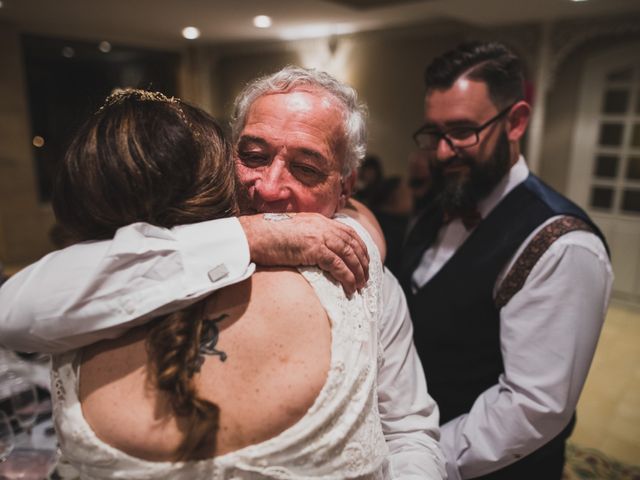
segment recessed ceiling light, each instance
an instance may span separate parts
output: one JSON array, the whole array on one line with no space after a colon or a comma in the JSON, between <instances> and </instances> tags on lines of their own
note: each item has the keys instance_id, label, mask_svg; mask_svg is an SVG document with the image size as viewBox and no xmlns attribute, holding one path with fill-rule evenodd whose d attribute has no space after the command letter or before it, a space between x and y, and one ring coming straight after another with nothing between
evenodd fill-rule
<instances>
[{"instance_id":1,"label":"recessed ceiling light","mask_svg":"<svg viewBox=\"0 0 640 480\"><path fill-rule=\"evenodd\" d=\"M62 49L62 55L66 58L71 58L75 56L75 51L72 47L66 46Z\"/></svg>"},{"instance_id":2,"label":"recessed ceiling light","mask_svg":"<svg viewBox=\"0 0 640 480\"><path fill-rule=\"evenodd\" d=\"M38 135L37 135L33 137L32 142L33 146L37 148L40 148L44 146L45 145L45 141L43 137Z\"/></svg>"},{"instance_id":3,"label":"recessed ceiling light","mask_svg":"<svg viewBox=\"0 0 640 480\"><path fill-rule=\"evenodd\" d=\"M182 32L183 37L190 40L197 39L200 35L200 30L197 28L192 26L188 26L183 29Z\"/></svg>"},{"instance_id":4,"label":"recessed ceiling light","mask_svg":"<svg viewBox=\"0 0 640 480\"><path fill-rule=\"evenodd\" d=\"M109 41L103 41L99 43L98 48L102 53L108 53L111 51L112 47Z\"/></svg>"},{"instance_id":5,"label":"recessed ceiling light","mask_svg":"<svg viewBox=\"0 0 640 480\"><path fill-rule=\"evenodd\" d=\"M272 18L266 15L259 15L254 17L253 22L254 26L258 28L267 28L271 27L272 23Z\"/></svg>"}]
</instances>

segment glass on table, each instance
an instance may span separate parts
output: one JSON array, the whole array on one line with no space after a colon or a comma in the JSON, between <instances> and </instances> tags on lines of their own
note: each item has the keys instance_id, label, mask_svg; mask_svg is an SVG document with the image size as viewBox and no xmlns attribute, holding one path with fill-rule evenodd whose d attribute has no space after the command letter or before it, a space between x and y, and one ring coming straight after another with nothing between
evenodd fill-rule
<instances>
[{"instance_id":1,"label":"glass on table","mask_svg":"<svg viewBox=\"0 0 640 480\"><path fill-rule=\"evenodd\" d=\"M8 460L0 465L0 479L21 480L42 480L50 478L56 464L58 457L57 452L52 450L44 450L24 449L16 448L9 457Z\"/></svg>"},{"instance_id":2,"label":"glass on table","mask_svg":"<svg viewBox=\"0 0 640 480\"><path fill-rule=\"evenodd\" d=\"M0 411L0 463L4 462L12 452L15 446L15 439L12 427L9 419L4 412Z\"/></svg>"},{"instance_id":3,"label":"glass on table","mask_svg":"<svg viewBox=\"0 0 640 480\"><path fill-rule=\"evenodd\" d=\"M37 389L33 384L21 378L15 378L11 383L10 387L11 391L11 396L10 398L14 416L21 428L26 432L29 437L31 434L31 430L36 421L39 409Z\"/></svg>"}]
</instances>

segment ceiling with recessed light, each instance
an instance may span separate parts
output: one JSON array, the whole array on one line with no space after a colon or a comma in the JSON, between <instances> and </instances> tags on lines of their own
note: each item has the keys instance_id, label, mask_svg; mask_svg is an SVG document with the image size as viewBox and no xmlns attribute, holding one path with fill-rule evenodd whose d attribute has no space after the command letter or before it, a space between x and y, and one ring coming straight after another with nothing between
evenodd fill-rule
<instances>
[{"instance_id":1,"label":"ceiling with recessed light","mask_svg":"<svg viewBox=\"0 0 640 480\"><path fill-rule=\"evenodd\" d=\"M10 24L25 32L72 39L101 40L139 45L151 45L177 47L187 42L180 33L187 26L197 27L201 34L194 42L221 43L289 39L310 36L340 34L449 20L480 26L501 25L511 23L549 21L571 18L596 17L640 12L640 0L592 0L578 2L567 0L350 0L111 0L1 0L0 24ZM273 21L270 28L255 28L253 18L257 15L269 15Z\"/></svg>"}]
</instances>

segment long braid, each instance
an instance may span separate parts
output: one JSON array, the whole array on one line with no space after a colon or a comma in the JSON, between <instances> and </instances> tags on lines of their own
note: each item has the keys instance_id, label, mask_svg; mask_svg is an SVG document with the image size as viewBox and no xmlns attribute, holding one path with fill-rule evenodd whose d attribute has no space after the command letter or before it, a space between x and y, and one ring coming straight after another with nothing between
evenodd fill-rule
<instances>
[{"instance_id":1,"label":"long braid","mask_svg":"<svg viewBox=\"0 0 640 480\"><path fill-rule=\"evenodd\" d=\"M192 460L212 457L216 444L216 435L219 424L219 409L217 405L198 396L193 378L199 359L199 350L204 320L204 302L201 301L183 310L170 314L156 322L151 329L147 338L147 348L154 378L158 389L166 394L172 409L178 420L178 424L183 433L183 438L176 452L176 460Z\"/></svg>"}]
</instances>

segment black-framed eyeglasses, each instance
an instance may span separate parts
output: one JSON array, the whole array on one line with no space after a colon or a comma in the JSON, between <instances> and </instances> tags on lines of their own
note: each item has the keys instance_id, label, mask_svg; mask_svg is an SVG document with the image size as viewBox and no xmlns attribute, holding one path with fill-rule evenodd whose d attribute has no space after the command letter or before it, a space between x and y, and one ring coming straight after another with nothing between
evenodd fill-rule
<instances>
[{"instance_id":1,"label":"black-framed eyeglasses","mask_svg":"<svg viewBox=\"0 0 640 480\"><path fill-rule=\"evenodd\" d=\"M432 151L437 149L440 141L444 139L451 149L469 148L478 144L480 140L479 134L488 127L507 114L516 103L513 103L483 124L477 127L455 127L443 132L428 125L424 125L414 133L412 137L418 148Z\"/></svg>"}]
</instances>

